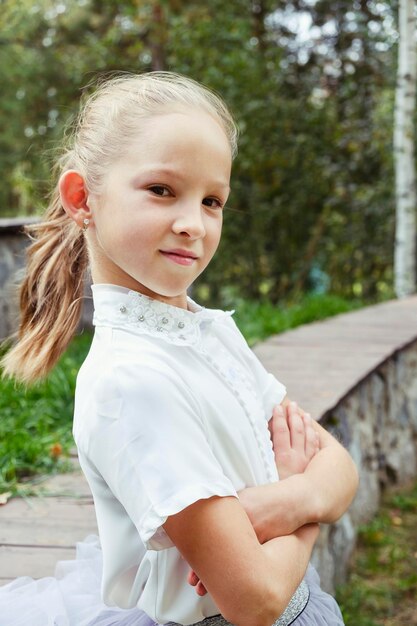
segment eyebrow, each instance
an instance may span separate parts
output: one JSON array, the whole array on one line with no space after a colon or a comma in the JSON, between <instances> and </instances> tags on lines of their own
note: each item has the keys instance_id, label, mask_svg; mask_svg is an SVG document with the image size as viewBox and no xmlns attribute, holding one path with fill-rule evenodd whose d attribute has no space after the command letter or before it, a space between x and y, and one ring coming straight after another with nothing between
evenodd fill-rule
<instances>
[{"instance_id":1,"label":"eyebrow","mask_svg":"<svg viewBox=\"0 0 417 626\"><path fill-rule=\"evenodd\" d=\"M135 182L146 176L146 177L151 176L149 177L164 175L175 177L185 181L185 177L178 171L172 168L156 168L154 169L148 169L144 170L135 176L134 179ZM231 190L231 186L223 181L212 181L213 186L216 186Z\"/></svg>"}]
</instances>

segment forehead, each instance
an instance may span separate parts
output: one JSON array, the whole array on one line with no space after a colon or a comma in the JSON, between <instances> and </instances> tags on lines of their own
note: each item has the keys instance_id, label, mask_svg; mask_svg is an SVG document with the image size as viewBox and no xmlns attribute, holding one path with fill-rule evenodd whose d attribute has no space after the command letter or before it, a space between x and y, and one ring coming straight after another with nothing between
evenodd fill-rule
<instances>
[{"instance_id":1,"label":"forehead","mask_svg":"<svg viewBox=\"0 0 417 626\"><path fill-rule=\"evenodd\" d=\"M207 113L200 111L181 112L177 111L153 116L141 121L140 127L137 134L132 136L127 148L127 157L134 160L137 164L170 165L184 166L195 169L200 167L223 173L223 178L230 178L231 162L231 149L229 141L223 128L217 120Z\"/></svg>"}]
</instances>

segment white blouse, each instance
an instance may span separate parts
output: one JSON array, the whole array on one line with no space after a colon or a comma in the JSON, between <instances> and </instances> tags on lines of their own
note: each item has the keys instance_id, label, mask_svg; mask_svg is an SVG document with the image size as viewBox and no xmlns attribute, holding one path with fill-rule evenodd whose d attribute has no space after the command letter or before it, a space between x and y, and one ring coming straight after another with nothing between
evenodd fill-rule
<instances>
[{"instance_id":1,"label":"white blouse","mask_svg":"<svg viewBox=\"0 0 417 626\"><path fill-rule=\"evenodd\" d=\"M108 604L128 608L138 606L157 622L191 624L220 612L209 594L199 597L187 581L189 567L162 527L168 516L176 513L200 499L215 496L237 496L238 490L279 480L267 423L275 405L285 397L285 387L265 371L238 330L229 312L201 308L189 298L187 310L165 304L121 287L100 284L93 286L95 334L90 351L78 375L75 400L74 433L81 465L93 494L103 555L102 599Z\"/></svg>"}]
</instances>

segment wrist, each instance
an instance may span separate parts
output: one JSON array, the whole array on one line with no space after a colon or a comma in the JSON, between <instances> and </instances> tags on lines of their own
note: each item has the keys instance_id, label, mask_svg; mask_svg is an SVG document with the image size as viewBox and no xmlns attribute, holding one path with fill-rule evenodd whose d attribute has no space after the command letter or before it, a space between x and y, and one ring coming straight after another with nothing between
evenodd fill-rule
<instances>
[{"instance_id":1,"label":"wrist","mask_svg":"<svg viewBox=\"0 0 417 626\"><path fill-rule=\"evenodd\" d=\"M280 483L277 482L248 488L238 493L241 503L247 514L257 536L259 542L263 544L268 541L277 537L287 535L293 532L297 527L293 519L294 509L286 499L287 495L286 490L280 489Z\"/></svg>"},{"instance_id":2,"label":"wrist","mask_svg":"<svg viewBox=\"0 0 417 626\"><path fill-rule=\"evenodd\" d=\"M297 528L310 524L318 524L322 518L320 495L314 484L309 478L308 474L303 473L301 474L296 474L283 481L284 487L288 492L288 497L295 513L295 520L297 524Z\"/></svg>"},{"instance_id":3,"label":"wrist","mask_svg":"<svg viewBox=\"0 0 417 626\"><path fill-rule=\"evenodd\" d=\"M284 480L260 486L246 488L239 492L239 499L248 516L260 543L262 544L271 539L280 536L289 535L302 526L320 521L319 499L313 485L304 474L297 474Z\"/></svg>"},{"instance_id":4,"label":"wrist","mask_svg":"<svg viewBox=\"0 0 417 626\"><path fill-rule=\"evenodd\" d=\"M264 493L263 486L258 486L254 487L247 487L238 493L240 502L244 509L248 517L260 543L262 544L268 539L265 535L265 528L264 528L266 519L264 501Z\"/></svg>"}]
</instances>

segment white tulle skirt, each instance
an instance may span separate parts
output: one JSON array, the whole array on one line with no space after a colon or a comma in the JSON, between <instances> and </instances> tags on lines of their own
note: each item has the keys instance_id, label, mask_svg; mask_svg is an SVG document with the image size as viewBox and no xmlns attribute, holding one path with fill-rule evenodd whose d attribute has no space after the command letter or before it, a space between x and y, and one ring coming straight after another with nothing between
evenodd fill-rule
<instances>
[{"instance_id":1,"label":"white tulle skirt","mask_svg":"<svg viewBox=\"0 0 417 626\"><path fill-rule=\"evenodd\" d=\"M0 588L0 626L158 626L158 624L138 608L126 610L108 607L102 603L100 596L100 587L102 564L101 552L98 536L91 535L77 545L76 560L58 561L54 576L37 580L27 577L21 577ZM310 590L310 598L305 609L293 622L293 626L344 626L343 618L335 600L320 589L318 573L310 565L305 578Z\"/></svg>"}]
</instances>

